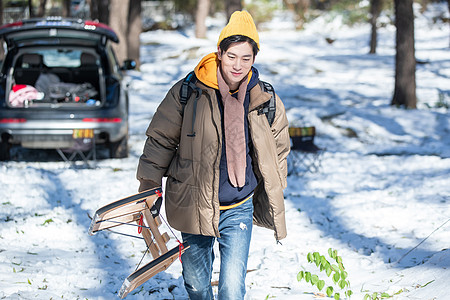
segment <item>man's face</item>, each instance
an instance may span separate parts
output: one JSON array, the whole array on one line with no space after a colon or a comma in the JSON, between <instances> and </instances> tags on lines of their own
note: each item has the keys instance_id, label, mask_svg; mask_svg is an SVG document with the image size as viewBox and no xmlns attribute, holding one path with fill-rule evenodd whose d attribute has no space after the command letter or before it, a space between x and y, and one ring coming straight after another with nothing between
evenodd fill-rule
<instances>
[{"instance_id":1,"label":"man's face","mask_svg":"<svg viewBox=\"0 0 450 300\"><path fill-rule=\"evenodd\" d=\"M241 81L249 72L254 62L254 58L252 46L247 42L238 42L240 43L235 43L230 46L227 51L222 53L222 52L219 46L218 51L218 57L220 61L221 68L223 77L225 81L228 85L231 91L237 90Z\"/></svg>"}]
</instances>

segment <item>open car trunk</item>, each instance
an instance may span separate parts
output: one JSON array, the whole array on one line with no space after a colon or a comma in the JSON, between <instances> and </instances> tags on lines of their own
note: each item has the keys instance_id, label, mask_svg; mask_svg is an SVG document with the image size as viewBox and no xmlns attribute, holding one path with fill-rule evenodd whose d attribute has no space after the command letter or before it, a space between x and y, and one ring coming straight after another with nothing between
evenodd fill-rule
<instances>
[{"instance_id":1,"label":"open car trunk","mask_svg":"<svg viewBox=\"0 0 450 300\"><path fill-rule=\"evenodd\" d=\"M104 105L105 98L103 69L100 65L100 59L94 50L71 47L48 48L42 47L31 50L23 49L16 57L7 77L6 92L7 106L26 109L33 108L68 108L91 109Z\"/></svg>"},{"instance_id":2,"label":"open car trunk","mask_svg":"<svg viewBox=\"0 0 450 300\"><path fill-rule=\"evenodd\" d=\"M128 156L128 97L127 88L123 81L123 70L132 68L134 64L130 61L122 68L117 61L112 44L119 41L113 30L106 25L95 21L54 17L28 19L0 26L0 39L3 39L7 51L0 69L0 160L10 159L10 149L12 145L20 145L25 148L46 149L73 149L79 132L90 132L96 144L104 144L110 149L110 156L116 158Z\"/></svg>"},{"instance_id":3,"label":"open car trunk","mask_svg":"<svg viewBox=\"0 0 450 300\"><path fill-rule=\"evenodd\" d=\"M107 26L98 22L56 18L30 19L5 25L0 27L0 38L4 39L8 49L8 57L12 57L3 68L7 70L5 90L6 103L9 108L56 108L74 107L82 109L90 109L104 105L106 100L104 71L110 72L107 59L104 54L108 41L118 42L117 35ZM99 54L103 52L103 58Z\"/></svg>"}]
</instances>

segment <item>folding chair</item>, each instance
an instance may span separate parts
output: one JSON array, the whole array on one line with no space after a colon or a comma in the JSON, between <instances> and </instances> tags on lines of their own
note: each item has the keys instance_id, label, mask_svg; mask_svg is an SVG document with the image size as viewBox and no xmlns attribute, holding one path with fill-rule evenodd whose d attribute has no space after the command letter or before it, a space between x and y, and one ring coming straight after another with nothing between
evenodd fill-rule
<instances>
[{"instance_id":1,"label":"folding chair","mask_svg":"<svg viewBox=\"0 0 450 300\"><path fill-rule=\"evenodd\" d=\"M321 161L320 157L323 153L325 151L314 144L315 130L314 125L309 127L289 127L289 133L291 140L291 151L288 160L288 175L295 174L301 175L307 172L315 173L321 168Z\"/></svg>"},{"instance_id":2,"label":"folding chair","mask_svg":"<svg viewBox=\"0 0 450 300\"><path fill-rule=\"evenodd\" d=\"M81 159L86 167L91 168L91 165L89 164L89 160L93 160L95 165L96 158L95 135L93 129L74 129L72 134L73 142L73 146L69 148L61 149L56 149L59 154L64 161L71 163L74 167L76 164L76 160L77 158Z\"/></svg>"}]
</instances>

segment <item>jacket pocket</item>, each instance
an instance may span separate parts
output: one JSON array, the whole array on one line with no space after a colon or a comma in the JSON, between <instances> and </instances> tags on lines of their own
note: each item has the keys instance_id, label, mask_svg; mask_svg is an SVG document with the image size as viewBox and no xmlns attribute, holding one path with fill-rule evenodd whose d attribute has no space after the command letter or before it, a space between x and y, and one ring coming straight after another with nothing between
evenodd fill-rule
<instances>
[{"instance_id":1,"label":"jacket pocket","mask_svg":"<svg viewBox=\"0 0 450 300\"><path fill-rule=\"evenodd\" d=\"M172 227L180 231L193 234L201 234L198 209L198 189L195 187L176 180L174 177L168 177L166 184L165 199L166 200L165 204L167 219Z\"/></svg>"},{"instance_id":2,"label":"jacket pocket","mask_svg":"<svg viewBox=\"0 0 450 300\"><path fill-rule=\"evenodd\" d=\"M166 176L173 178L173 180L182 183L180 184L194 185L193 166L193 161L190 159L184 159L177 153L170 164Z\"/></svg>"}]
</instances>

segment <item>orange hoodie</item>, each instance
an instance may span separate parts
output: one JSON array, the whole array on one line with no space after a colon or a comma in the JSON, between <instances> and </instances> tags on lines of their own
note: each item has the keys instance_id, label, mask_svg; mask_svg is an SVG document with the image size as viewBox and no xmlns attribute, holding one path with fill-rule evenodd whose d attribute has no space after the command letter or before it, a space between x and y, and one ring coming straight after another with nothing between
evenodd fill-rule
<instances>
[{"instance_id":1,"label":"orange hoodie","mask_svg":"<svg viewBox=\"0 0 450 300\"><path fill-rule=\"evenodd\" d=\"M217 69L220 63L218 58L217 53L211 53L202 58L202 59L195 68L194 71L197 78L199 80L204 84L211 88L218 89L217 73Z\"/></svg>"}]
</instances>

